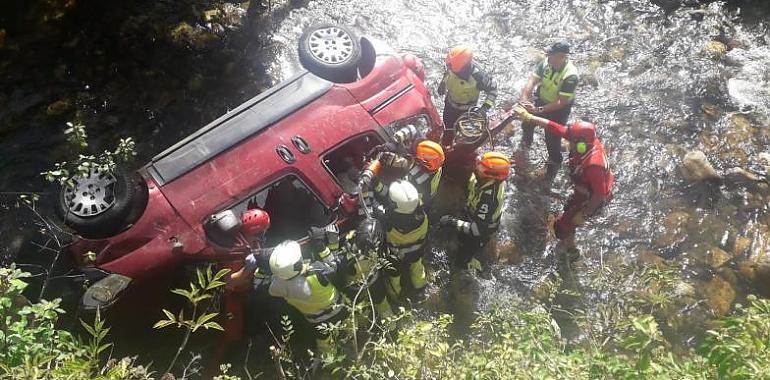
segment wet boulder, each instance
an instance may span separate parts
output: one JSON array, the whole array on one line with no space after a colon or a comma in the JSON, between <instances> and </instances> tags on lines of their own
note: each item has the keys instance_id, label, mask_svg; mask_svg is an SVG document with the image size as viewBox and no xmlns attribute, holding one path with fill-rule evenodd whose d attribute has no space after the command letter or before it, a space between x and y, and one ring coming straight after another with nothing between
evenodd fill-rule
<instances>
[{"instance_id":1,"label":"wet boulder","mask_svg":"<svg viewBox=\"0 0 770 380\"><path fill-rule=\"evenodd\" d=\"M662 233L653 240L654 244L659 247L669 247L682 242L688 237L687 228L693 216L687 210L676 210L668 214L664 220Z\"/></svg>"},{"instance_id":2,"label":"wet boulder","mask_svg":"<svg viewBox=\"0 0 770 380\"><path fill-rule=\"evenodd\" d=\"M756 223L748 228L746 236L751 242L745 241L743 245L748 244L748 248L743 246L740 248L747 251L742 261L738 263L738 270L741 276L761 294L765 296L770 296L770 227L761 223Z\"/></svg>"},{"instance_id":3,"label":"wet boulder","mask_svg":"<svg viewBox=\"0 0 770 380\"><path fill-rule=\"evenodd\" d=\"M728 50L728 46L722 42L714 40L706 42L703 48L704 52L709 54L722 56L722 55L726 54Z\"/></svg>"},{"instance_id":4,"label":"wet boulder","mask_svg":"<svg viewBox=\"0 0 770 380\"><path fill-rule=\"evenodd\" d=\"M689 181L692 182L719 181L720 176L711 164L705 154L701 151L690 151L684 157L680 170L684 178Z\"/></svg>"},{"instance_id":5,"label":"wet boulder","mask_svg":"<svg viewBox=\"0 0 770 380\"><path fill-rule=\"evenodd\" d=\"M727 314L730 310L735 299L736 293L730 284L720 276L716 275L709 280L702 283L699 286L701 293L705 297L708 304L717 316L721 316Z\"/></svg>"},{"instance_id":6,"label":"wet boulder","mask_svg":"<svg viewBox=\"0 0 770 380\"><path fill-rule=\"evenodd\" d=\"M766 179L751 171L739 167L735 167L727 170L722 177L726 186L729 188L744 188L752 192L764 193L768 191L768 187Z\"/></svg>"}]
</instances>

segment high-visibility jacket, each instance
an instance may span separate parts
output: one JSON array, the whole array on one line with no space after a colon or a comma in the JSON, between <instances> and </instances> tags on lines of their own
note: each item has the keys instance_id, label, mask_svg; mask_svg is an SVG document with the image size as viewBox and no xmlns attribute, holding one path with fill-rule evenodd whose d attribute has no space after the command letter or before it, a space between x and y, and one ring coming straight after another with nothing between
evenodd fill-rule
<instances>
[{"instance_id":1,"label":"high-visibility jacket","mask_svg":"<svg viewBox=\"0 0 770 380\"><path fill-rule=\"evenodd\" d=\"M538 94L539 99L545 103L551 103L556 101L560 96L564 96L570 99L570 101L574 101L575 94L575 90L578 80L578 72L572 62L567 60L565 64L560 70L556 71L544 60L537 67L533 75L539 79L540 83Z\"/></svg>"},{"instance_id":2,"label":"high-visibility jacket","mask_svg":"<svg viewBox=\"0 0 770 380\"><path fill-rule=\"evenodd\" d=\"M407 254L419 251L423 248L427 236L429 224L427 216L420 205L412 214L402 214L391 211L386 218L386 239L391 254L399 259L403 259Z\"/></svg>"},{"instance_id":3,"label":"high-visibility jacket","mask_svg":"<svg viewBox=\"0 0 770 380\"><path fill-rule=\"evenodd\" d=\"M424 207L429 207L437 192L441 181L443 168L439 168L436 172L429 172L425 167L415 161L407 174L406 179L415 186L419 193ZM387 199L388 193L388 186L378 179L375 179L374 190L378 200L383 201Z\"/></svg>"},{"instance_id":4,"label":"high-visibility jacket","mask_svg":"<svg viewBox=\"0 0 770 380\"><path fill-rule=\"evenodd\" d=\"M457 229L462 233L479 238L487 238L496 231L499 226L500 219L503 207L506 187L506 182L492 179L479 182L474 172L470 178L468 183L466 207L466 212L468 216L467 220L460 220L457 225Z\"/></svg>"},{"instance_id":5,"label":"high-visibility jacket","mask_svg":"<svg viewBox=\"0 0 770 380\"><path fill-rule=\"evenodd\" d=\"M317 324L325 322L335 316L342 311L343 307L340 305L341 297L337 290L324 274L312 271L304 275L300 275L288 280L273 277L269 290L270 295L284 298L287 302L301 312L308 321L313 324Z\"/></svg>"},{"instance_id":6,"label":"high-visibility jacket","mask_svg":"<svg viewBox=\"0 0 770 380\"><path fill-rule=\"evenodd\" d=\"M468 78L464 78L449 70L447 70L439 86L442 89L446 89L446 101L456 108L466 109L475 106L482 90L486 95L484 102L490 109L494 105L497 95L497 85L490 75L474 64L471 70L471 74Z\"/></svg>"},{"instance_id":7,"label":"high-visibility jacket","mask_svg":"<svg viewBox=\"0 0 770 380\"><path fill-rule=\"evenodd\" d=\"M437 171L433 172L428 171L424 166L418 163L414 163L408 174L408 179L417 189L421 197L423 203L426 207L430 205L436 194L442 177L442 168L439 168Z\"/></svg>"}]
</instances>

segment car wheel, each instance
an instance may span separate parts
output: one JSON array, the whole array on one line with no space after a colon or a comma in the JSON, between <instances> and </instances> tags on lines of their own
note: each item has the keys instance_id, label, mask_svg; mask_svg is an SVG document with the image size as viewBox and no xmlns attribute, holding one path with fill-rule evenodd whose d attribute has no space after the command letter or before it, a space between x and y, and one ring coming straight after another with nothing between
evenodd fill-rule
<instances>
[{"instance_id":1,"label":"car wheel","mask_svg":"<svg viewBox=\"0 0 770 380\"><path fill-rule=\"evenodd\" d=\"M122 170L115 170L111 173L105 173L93 168L87 175L73 177L74 187L64 186L59 193L57 210L64 221L64 223L85 238L105 238L113 235L125 227L127 218L134 204L138 188L128 176Z\"/></svg>"},{"instance_id":2,"label":"car wheel","mask_svg":"<svg viewBox=\"0 0 770 380\"><path fill-rule=\"evenodd\" d=\"M362 55L360 39L348 28L335 25L318 25L310 28L304 32L299 41L298 53L300 62L305 69L322 78L337 83L345 83L354 82L358 76L358 65Z\"/></svg>"}]
</instances>

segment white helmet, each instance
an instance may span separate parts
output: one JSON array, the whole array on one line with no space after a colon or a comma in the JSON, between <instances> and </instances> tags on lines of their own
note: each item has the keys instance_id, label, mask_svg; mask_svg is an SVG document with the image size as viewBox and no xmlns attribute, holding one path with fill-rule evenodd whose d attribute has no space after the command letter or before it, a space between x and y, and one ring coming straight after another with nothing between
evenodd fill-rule
<instances>
[{"instance_id":1,"label":"white helmet","mask_svg":"<svg viewBox=\"0 0 770 380\"><path fill-rule=\"evenodd\" d=\"M395 206L394 211L403 214L411 214L418 206L420 202L420 197L418 192L414 185L405 180L396 180L390 184L388 192L390 200Z\"/></svg>"},{"instance_id":2,"label":"white helmet","mask_svg":"<svg viewBox=\"0 0 770 380\"><path fill-rule=\"evenodd\" d=\"M300 274L302 269L302 257L300 244L292 240L288 240L282 242L274 248L269 259L269 265L272 272L276 277L286 280L290 279Z\"/></svg>"}]
</instances>

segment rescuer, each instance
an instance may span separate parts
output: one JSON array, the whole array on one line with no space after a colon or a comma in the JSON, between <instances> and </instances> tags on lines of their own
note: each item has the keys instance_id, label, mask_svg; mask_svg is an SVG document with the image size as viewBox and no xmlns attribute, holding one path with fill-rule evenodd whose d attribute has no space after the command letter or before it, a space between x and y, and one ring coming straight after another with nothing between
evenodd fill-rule
<instances>
[{"instance_id":1,"label":"rescuer","mask_svg":"<svg viewBox=\"0 0 770 380\"><path fill-rule=\"evenodd\" d=\"M582 225L585 218L595 214L597 210L611 200L614 183L614 175L610 169L604 147L596 135L596 127L591 123L580 121L574 123L568 127L553 121L540 117L531 115L523 106L517 105L514 109L514 113L524 122L543 127L551 133L570 142L569 165L570 175L574 185L574 191L554 225L555 236L565 244L566 251L572 256L577 253L574 240L575 227Z\"/></svg>"},{"instance_id":2,"label":"rescuer","mask_svg":"<svg viewBox=\"0 0 770 380\"><path fill-rule=\"evenodd\" d=\"M462 269L481 269L481 264L474 256L484 248L498 229L503 207L506 188L506 180L510 172L511 162L507 156L498 152L487 152L477 159L475 169L468 182L467 189L466 205L463 217L459 218L449 215L445 215L440 218L440 225L456 228L459 233L459 246L455 266Z\"/></svg>"},{"instance_id":3,"label":"rescuer","mask_svg":"<svg viewBox=\"0 0 770 380\"><path fill-rule=\"evenodd\" d=\"M552 120L561 124L566 124L574 102L576 89L578 82L578 71L568 58L570 46L563 42L557 42L548 49L546 59L538 63L534 71L522 91L519 101L531 114L535 114L543 118ZM562 162L561 147L561 140L559 136L546 129L545 138L549 159L546 172L547 177L552 179L556 174ZM523 133L522 143L523 149L528 150L533 141L534 125L523 121L522 126ZM534 96L534 104L529 101L535 86L538 86Z\"/></svg>"}]
</instances>

